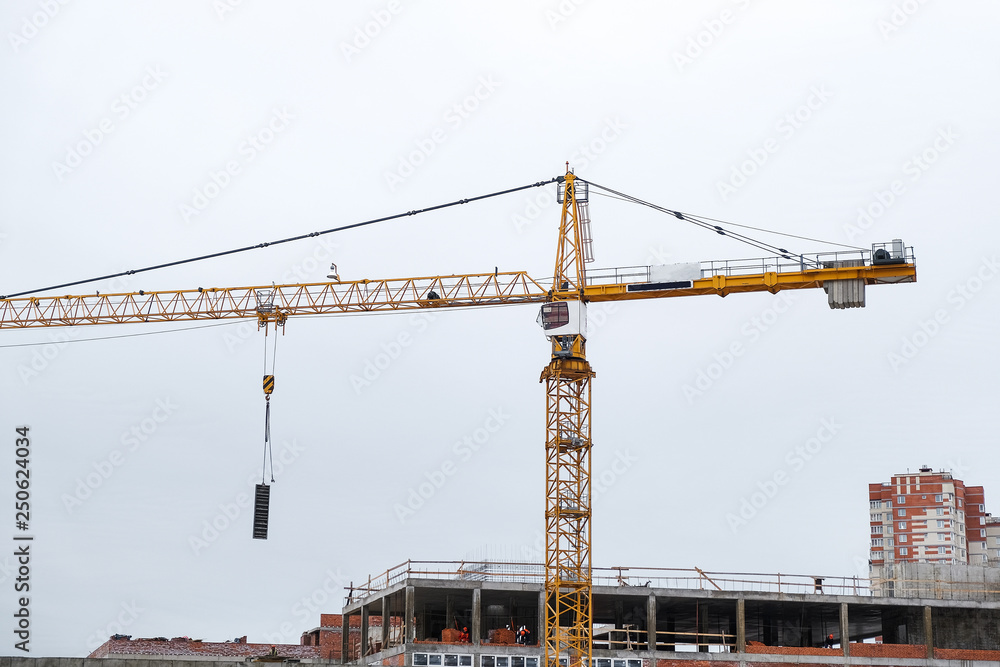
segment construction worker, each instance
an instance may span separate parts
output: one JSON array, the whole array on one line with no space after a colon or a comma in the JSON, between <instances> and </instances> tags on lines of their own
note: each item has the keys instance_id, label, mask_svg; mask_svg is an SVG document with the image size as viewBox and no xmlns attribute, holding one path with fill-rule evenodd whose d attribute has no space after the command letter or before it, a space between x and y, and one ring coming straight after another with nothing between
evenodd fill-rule
<instances>
[{"instance_id":1,"label":"construction worker","mask_svg":"<svg viewBox=\"0 0 1000 667\"><path fill-rule=\"evenodd\" d=\"M471 640L470 639L467 626L462 628L462 633L460 636L460 641L467 643Z\"/></svg>"}]
</instances>

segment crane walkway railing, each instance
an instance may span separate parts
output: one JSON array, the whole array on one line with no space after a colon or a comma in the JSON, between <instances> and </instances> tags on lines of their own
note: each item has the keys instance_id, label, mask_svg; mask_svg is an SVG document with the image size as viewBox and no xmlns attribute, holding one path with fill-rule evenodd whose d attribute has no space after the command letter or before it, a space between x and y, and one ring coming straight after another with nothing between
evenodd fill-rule
<instances>
[{"instance_id":1,"label":"crane walkway railing","mask_svg":"<svg viewBox=\"0 0 1000 667\"><path fill-rule=\"evenodd\" d=\"M795 273L840 266L871 266L880 262L915 264L915 259L912 247L891 244L874 244L872 251L860 249L795 255L788 254L765 257L727 260L713 260L691 263L692 268L696 263L698 267L688 279L700 279L718 276L732 277L772 273ZM591 269L587 270L587 285L625 284L651 282L653 278L651 266L628 266ZM883 255L885 259L872 260Z\"/></svg>"},{"instance_id":2,"label":"crane walkway railing","mask_svg":"<svg viewBox=\"0 0 1000 667\"><path fill-rule=\"evenodd\" d=\"M869 579L859 577L837 577L813 575L722 572L708 572L696 568L611 567L607 568L592 568L592 582L594 586L695 590L742 591L755 592L871 596ZM347 605L410 579L432 579L545 584L544 565L540 563L491 561L430 561L408 560L348 588Z\"/></svg>"}]
</instances>

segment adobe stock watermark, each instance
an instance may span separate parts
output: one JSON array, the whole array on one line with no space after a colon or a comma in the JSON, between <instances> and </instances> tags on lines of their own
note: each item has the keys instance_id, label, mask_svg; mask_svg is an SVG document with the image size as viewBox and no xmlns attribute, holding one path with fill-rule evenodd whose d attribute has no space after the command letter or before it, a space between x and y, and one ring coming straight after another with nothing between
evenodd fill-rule
<instances>
[{"instance_id":1,"label":"adobe stock watermark","mask_svg":"<svg viewBox=\"0 0 1000 667\"><path fill-rule=\"evenodd\" d=\"M60 183L83 164L86 159L114 132L120 128L120 124L128 119L150 95L154 91L159 88L168 75L157 64L145 68L143 76L138 83L130 87L115 98L107 114L93 126L82 131L83 138L67 145L62 161L56 160L52 163L53 172Z\"/></svg>"},{"instance_id":2,"label":"adobe stock watermark","mask_svg":"<svg viewBox=\"0 0 1000 667\"><path fill-rule=\"evenodd\" d=\"M765 139L759 147L750 148L746 152L748 158L733 166L726 181L717 181L716 187L722 201L726 201L749 181L781 147L783 141L787 142L813 117L814 113L824 107L833 96L824 83L811 88L803 103L780 118L775 124L774 128L778 136Z\"/></svg>"},{"instance_id":3,"label":"adobe stock watermark","mask_svg":"<svg viewBox=\"0 0 1000 667\"><path fill-rule=\"evenodd\" d=\"M218 170L210 170L206 181L201 185L194 188L191 199L178 204L179 214L185 223L202 214L215 199L232 184L233 180L283 133L287 130L295 116L286 106L272 108L272 116L256 131L246 136L237 148L237 156L227 161Z\"/></svg>"},{"instance_id":4,"label":"adobe stock watermark","mask_svg":"<svg viewBox=\"0 0 1000 667\"><path fill-rule=\"evenodd\" d=\"M59 14L62 8L68 4L70 0L41 0L37 3L40 10L22 18L17 32L12 31L8 33L8 40L12 49L16 53L31 40L38 36L43 29Z\"/></svg>"},{"instance_id":5,"label":"adobe stock watermark","mask_svg":"<svg viewBox=\"0 0 1000 667\"><path fill-rule=\"evenodd\" d=\"M402 3L398 0L389 0L384 8L375 10L370 13L371 19L361 25L355 26L352 37L350 41L341 41L339 47L342 54L349 63L364 50L374 42L393 21L402 10Z\"/></svg>"},{"instance_id":6,"label":"adobe stock watermark","mask_svg":"<svg viewBox=\"0 0 1000 667\"><path fill-rule=\"evenodd\" d=\"M858 208L855 222L843 227L847 241L852 242L866 234L908 190L908 183L916 184L924 175L955 143L959 136L951 125L938 129L935 137L930 144L904 161L901 167L902 176L907 177L892 180L886 188L875 192L867 204Z\"/></svg>"},{"instance_id":7,"label":"adobe stock watermark","mask_svg":"<svg viewBox=\"0 0 1000 667\"><path fill-rule=\"evenodd\" d=\"M404 524L443 488L447 481L459 471L462 463L466 463L487 445L495 434L503 428L511 417L505 413L503 407L491 408L481 425L454 443L451 449L452 456L448 457L438 467L424 473L424 479L414 487L408 488L405 503L397 502L392 506L400 524Z\"/></svg>"},{"instance_id":8,"label":"adobe stock watermark","mask_svg":"<svg viewBox=\"0 0 1000 667\"><path fill-rule=\"evenodd\" d=\"M709 50L726 31L728 27L735 23L741 11L747 10L751 4L751 0L731 0L739 12L727 8L720 11L718 15L703 21L701 29L694 34L689 36L683 49L673 51L673 58L679 73L683 73L684 69L691 65Z\"/></svg>"},{"instance_id":9,"label":"adobe stock watermark","mask_svg":"<svg viewBox=\"0 0 1000 667\"><path fill-rule=\"evenodd\" d=\"M946 307L937 308L929 317L920 319L911 333L902 336L899 346L887 353L887 362L892 370L898 374L901 367L909 364L952 320L952 315L962 310L1000 273L1000 261L995 256L991 258L984 257L973 275L955 285L945 296Z\"/></svg>"},{"instance_id":10,"label":"adobe stock watermark","mask_svg":"<svg viewBox=\"0 0 1000 667\"><path fill-rule=\"evenodd\" d=\"M218 512L212 517L203 521L200 532L188 536L188 543L195 556L199 556L214 543L249 510L249 514L253 514L254 491L256 484L260 483L261 477L259 473L253 473L247 479L248 491L235 494L232 500L218 505ZM282 441L280 449L274 450L272 474L274 479L278 480L292 463L298 460L305 450L296 439Z\"/></svg>"},{"instance_id":11,"label":"adobe stock watermark","mask_svg":"<svg viewBox=\"0 0 1000 667\"><path fill-rule=\"evenodd\" d=\"M556 30L559 25L568 21L587 0L560 0L557 5L545 11L545 17L551 30Z\"/></svg>"},{"instance_id":12,"label":"adobe stock watermark","mask_svg":"<svg viewBox=\"0 0 1000 667\"><path fill-rule=\"evenodd\" d=\"M70 342L78 338L82 332L82 326L71 326L48 332L48 337L52 342L34 346L26 363L18 364L16 370L23 385L28 386L30 382L49 369L55 361L67 347Z\"/></svg>"},{"instance_id":13,"label":"adobe stock watermark","mask_svg":"<svg viewBox=\"0 0 1000 667\"><path fill-rule=\"evenodd\" d=\"M340 249L340 245L327 236L315 237L315 242L311 251L301 259L294 262L280 277L280 284L310 283L326 281L327 268L333 261L336 251ZM241 321L230 329L224 331L222 335L223 341L230 353L234 352L248 340L258 335L263 335L258 328L257 319Z\"/></svg>"},{"instance_id":14,"label":"adobe stock watermark","mask_svg":"<svg viewBox=\"0 0 1000 667\"><path fill-rule=\"evenodd\" d=\"M291 605L288 616L295 621L283 621L275 631L264 634L265 641L272 644L280 644L287 643L291 640L298 640L304 627L310 627L318 621L318 615L332 608L337 609L342 608L345 597L344 591L349 583L349 579L343 575L339 567L335 571L331 569L326 569L324 581L309 593L303 596Z\"/></svg>"},{"instance_id":15,"label":"adobe stock watermark","mask_svg":"<svg viewBox=\"0 0 1000 667\"><path fill-rule=\"evenodd\" d=\"M364 390L372 386L392 365L402 355L404 350L412 346L419 335L426 331L438 316L430 313L416 313L409 316L408 321L409 329L401 332L387 342L381 343L379 347L381 351L365 360L360 374L356 373L350 375L349 380L356 395L360 395Z\"/></svg>"},{"instance_id":16,"label":"adobe stock watermark","mask_svg":"<svg viewBox=\"0 0 1000 667\"><path fill-rule=\"evenodd\" d=\"M212 7L220 21L224 21L227 15L235 11L240 6L243 4L244 0L213 0Z\"/></svg>"},{"instance_id":17,"label":"adobe stock watermark","mask_svg":"<svg viewBox=\"0 0 1000 667\"><path fill-rule=\"evenodd\" d=\"M711 362L699 369L693 381L683 385L682 392L689 405L693 405L696 399L702 396L708 391L735 365L736 361L746 353L747 349L761 339L795 303L795 299L787 291L779 291L775 296L774 303L743 324L740 329L740 336L720 352L713 353Z\"/></svg>"},{"instance_id":18,"label":"adobe stock watermark","mask_svg":"<svg viewBox=\"0 0 1000 667\"><path fill-rule=\"evenodd\" d=\"M727 513L725 519L734 535L744 527L766 507L789 482L794 474L805 468L807 464L821 454L825 446L832 442L837 434L844 428L843 424L838 423L834 417L822 418L820 425L813 436L789 450L784 457L784 467L779 467L771 476L756 484L757 489L746 496L740 498L739 507L736 511Z\"/></svg>"},{"instance_id":19,"label":"adobe stock watermark","mask_svg":"<svg viewBox=\"0 0 1000 667\"><path fill-rule=\"evenodd\" d=\"M904 0L901 2L893 4L891 11L887 18L881 18L877 21L876 26L885 41L888 41L891 35L899 30L907 24L929 0Z\"/></svg>"},{"instance_id":20,"label":"adobe stock watermark","mask_svg":"<svg viewBox=\"0 0 1000 667\"><path fill-rule=\"evenodd\" d=\"M72 514L78 509L101 487L113 476L116 470L125 464L129 456L137 451L148 442L163 424L167 422L179 407L169 397L155 400L154 405L148 416L133 425L120 436L121 449L112 450L106 458L92 464L92 471L76 479L76 485L72 493L63 493L60 498L68 514Z\"/></svg>"},{"instance_id":21,"label":"adobe stock watermark","mask_svg":"<svg viewBox=\"0 0 1000 667\"><path fill-rule=\"evenodd\" d=\"M604 119L604 125L591 140L578 144L568 161L576 174L582 174L607 151L611 144L615 143L629 126L618 117ZM520 212L512 214L511 221L518 234L523 233L524 229L532 224L556 202L555 189L548 187L539 189L537 193L527 199Z\"/></svg>"},{"instance_id":22,"label":"adobe stock watermark","mask_svg":"<svg viewBox=\"0 0 1000 667\"><path fill-rule=\"evenodd\" d=\"M425 136L413 141L414 149L403 155L397 156L397 164L395 168L384 172L384 180L392 193L409 178L435 153L439 146L448 140L450 134L462 127L480 107L482 103L491 98L502 84L491 75L480 76L474 89L460 100L448 107L442 115L443 126L439 124Z\"/></svg>"},{"instance_id":23,"label":"adobe stock watermark","mask_svg":"<svg viewBox=\"0 0 1000 667\"><path fill-rule=\"evenodd\" d=\"M86 638L86 647L88 652L92 652L114 635L124 635L126 630L138 620L145 609L138 606L133 599L131 602L122 602L119 606L120 610L106 626L98 629Z\"/></svg>"},{"instance_id":24,"label":"adobe stock watermark","mask_svg":"<svg viewBox=\"0 0 1000 667\"><path fill-rule=\"evenodd\" d=\"M615 449L615 455L610 464L591 478L592 490L592 502L605 495L621 478L625 476L640 459L632 454L629 449Z\"/></svg>"}]
</instances>

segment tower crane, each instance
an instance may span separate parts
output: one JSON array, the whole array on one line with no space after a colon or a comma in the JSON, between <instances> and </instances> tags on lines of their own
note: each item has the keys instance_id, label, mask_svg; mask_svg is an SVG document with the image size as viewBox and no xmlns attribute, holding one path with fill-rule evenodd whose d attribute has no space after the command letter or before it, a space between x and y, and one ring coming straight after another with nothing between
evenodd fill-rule
<instances>
[{"instance_id":1,"label":"tower crane","mask_svg":"<svg viewBox=\"0 0 1000 667\"><path fill-rule=\"evenodd\" d=\"M556 178L561 211L555 266L552 278L536 279L524 271L345 281L332 274L332 282L260 286L0 299L0 330L101 324L256 318L259 327L283 326L289 317L530 303L542 303L538 320L551 344L551 357L540 376L546 391L546 522L544 645L546 667L559 667L562 657L572 666L591 664L592 615L591 536L591 381L596 375L586 358L586 315L587 303L689 296L825 288L831 308L864 307L865 286L916 281L914 252L898 239L853 252L794 255L780 248L773 258L669 266L629 267L587 272L585 264L592 260L589 212L589 186L601 187L583 180L568 169L566 175ZM684 220L685 214L667 211Z\"/></svg>"}]
</instances>

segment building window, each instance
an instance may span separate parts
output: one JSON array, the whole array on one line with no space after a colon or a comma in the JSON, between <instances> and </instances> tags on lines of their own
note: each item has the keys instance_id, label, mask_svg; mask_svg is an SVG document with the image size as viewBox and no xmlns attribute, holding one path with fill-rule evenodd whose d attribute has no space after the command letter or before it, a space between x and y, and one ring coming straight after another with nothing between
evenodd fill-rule
<instances>
[{"instance_id":1,"label":"building window","mask_svg":"<svg viewBox=\"0 0 1000 667\"><path fill-rule=\"evenodd\" d=\"M906 510L901 508L897 510L897 516L901 517L905 517L906 515Z\"/></svg>"},{"instance_id":2,"label":"building window","mask_svg":"<svg viewBox=\"0 0 1000 667\"><path fill-rule=\"evenodd\" d=\"M962 499L958 499L958 507L963 507L963 501Z\"/></svg>"},{"instance_id":3,"label":"building window","mask_svg":"<svg viewBox=\"0 0 1000 667\"><path fill-rule=\"evenodd\" d=\"M979 511L981 512L985 512L985 506L982 504L980 504L979 507Z\"/></svg>"},{"instance_id":4,"label":"building window","mask_svg":"<svg viewBox=\"0 0 1000 667\"><path fill-rule=\"evenodd\" d=\"M897 504L905 504L905 497L906 496L901 495L897 496Z\"/></svg>"},{"instance_id":5,"label":"building window","mask_svg":"<svg viewBox=\"0 0 1000 667\"><path fill-rule=\"evenodd\" d=\"M986 537L986 530L984 529L980 529L980 536L984 538Z\"/></svg>"},{"instance_id":6,"label":"building window","mask_svg":"<svg viewBox=\"0 0 1000 667\"><path fill-rule=\"evenodd\" d=\"M906 547L900 547L899 549L900 555L904 556L908 554L908 548Z\"/></svg>"},{"instance_id":7,"label":"building window","mask_svg":"<svg viewBox=\"0 0 1000 667\"><path fill-rule=\"evenodd\" d=\"M936 515L938 516L942 516L943 514L943 508L936 508Z\"/></svg>"},{"instance_id":8,"label":"building window","mask_svg":"<svg viewBox=\"0 0 1000 667\"><path fill-rule=\"evenodd\" d=\"M882 525L879 525L875 526L871 526L871 533L874 534L882 534L883 530L883 529Z\"/></svg>"},{"instance_id":9,"label":"building window","mask_svg":"<svg viewBox=\"0 0 1000 667\"><path fill-rule=\"evenodd\" d=\"M881 501L879 500L870 500L870 508L872 509L876 509L881 508Z\"/></svg>"},{"instance_id":10,"label":"building window","mask_svg":"<svg viewBox=\"0 0 1000 667\"><path fill-rule=\"evenodd\" d=\"M902 521L900 521L897 526L899 530L904 531L905 531L907 526L906 522Z\"/></svg>"},{"instance_id":11,"label":"building window","mask_svg":"<svg viewBox=\"0 0 1000 667\"><path fill-rule=\"evenodd\" d=\"M935 501L938 502L943 502L943 496L942 494L938 494L936 495L935 496Z\"/></svg>"},{"instance_id":12,"label":"building window","mask_svg":"<svg viewBox=\"0 0 1000 667\"><path fill-rule=\"evenodd\" d=\"M875 547L879 547L883 546L883 538L873 538L872 541L872 546Z\"/></svg>"},{"instance_id":13,"label":"building window","mask_svg":"<svg viewBox=\"0 0 1000 667\"><path fill-rule=\"evenodd\" d=\"M945 523L943 520L937 520L937 527L939 528L943 528Z\"/></svg>"},{"instance_id":14,"label":"building window","mask_svg":"<svg viewBox=\"0 0 1000 667\"><path fill-rule=\"evenodd\" d=\"M904 534L902 534L898 536L898 540L901 544L902 543L907 541L907 536Z\"/></svg>"}]
</instances>

